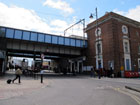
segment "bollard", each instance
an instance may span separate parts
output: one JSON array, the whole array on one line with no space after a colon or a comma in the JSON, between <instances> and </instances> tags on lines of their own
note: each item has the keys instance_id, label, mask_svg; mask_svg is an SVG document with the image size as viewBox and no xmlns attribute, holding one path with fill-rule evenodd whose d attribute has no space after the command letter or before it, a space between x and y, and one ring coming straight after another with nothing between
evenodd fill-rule
<instances>
[{"instance_id":1,"label":"bollard","mask_svg":"<svg viewBox=\"0 0 140 105\"><path fill-rule=\"evenodd\" d=\"M41 83L43 83L43 74L41 74Z\"/></svg>"}]
</instances>

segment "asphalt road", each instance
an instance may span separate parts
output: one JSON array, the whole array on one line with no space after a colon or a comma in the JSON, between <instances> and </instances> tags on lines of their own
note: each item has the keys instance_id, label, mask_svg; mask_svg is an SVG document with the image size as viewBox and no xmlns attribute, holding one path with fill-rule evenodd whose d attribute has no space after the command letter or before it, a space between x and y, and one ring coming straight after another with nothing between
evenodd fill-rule
<instances>
[{"instance_id":1,"label":"asphalt road","mask_svg":"<svg viewBox=\"0 0 140 105\"><path fill-rule=\"evenodd\" d=\"M21 96L13 97L8 99L0 100L0 105L140 105L140 93L131 91L127 89L124 88L125 85L134 86L140 86L140 84L136 82L137 83L131 83L131 81L123 81L115 79L110 79L106 78L102 79L86 77L48 77L50 78L45 78L46 81L46 79L50 82L42 88L40 88L37 90L33 91L29 93L24 94Z\"/></svg>"}]
</instances>

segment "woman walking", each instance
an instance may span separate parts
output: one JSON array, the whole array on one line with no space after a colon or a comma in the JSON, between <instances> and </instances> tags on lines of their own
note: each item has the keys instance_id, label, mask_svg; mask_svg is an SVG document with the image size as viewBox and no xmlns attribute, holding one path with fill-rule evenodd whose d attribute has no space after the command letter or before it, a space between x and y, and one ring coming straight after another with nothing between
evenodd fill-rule
<instances>
[{"instance_id":1,"label":"woman walking","mask_svg":"<svg viewBox=\"0 0 140 105\"><path fill-rule=\"evenodd\" d=\"M18 83L21 83L20 78L20 77L22 73L21 69L19 67L16 69L16 73L15 71L16 77L12 80L13 84L15 80L18 79Z\"/></svg>"}]
</instances>

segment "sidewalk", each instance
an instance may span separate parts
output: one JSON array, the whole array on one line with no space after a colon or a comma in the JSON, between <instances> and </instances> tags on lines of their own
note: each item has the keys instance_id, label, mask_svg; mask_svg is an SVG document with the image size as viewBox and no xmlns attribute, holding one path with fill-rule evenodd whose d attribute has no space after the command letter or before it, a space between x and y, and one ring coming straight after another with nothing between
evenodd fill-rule
<instances>
[{"instance_id":1,"label":"sidewalk","mask_svg":"<svg viewBox=\"0 0 140 105\"><path fill-rule=\"evenodd\" d=\"M13 73L8 73L8 75L7 75L2 78L0 78L0 100L2 99L6 99L18 96L20 96L27 93L35 91L38 89L43 88L48 85L48 80L46 79L44 79L43 84L40 83L40 79L36 80L33 79L35 78L21 76L21 83L19 84L17 79L15 82L15 83L8 84L6 83L7 79L12 78L13 80L14 76L14 75L11 74Z\"/></svg>"},{"instance_id":2,"label":"sidewalk","mask_svg":"<svg viewBox=\"0 0 140 105\"><path fill-rule=\"evenodd\" d=\"M117 82L126 83L139 84L140 86L140 78L114 78L102 77L101 79L105 80L106 81L112 81Z\"/></svg>"},{"instance_id":3,"label":"sidewalk","mask_svg":"<svg viewBox=\"0 0 140 105\"><path fill-rule=\"evenodd\" d=\"M6 83L7 79L13 79L15 77L14 72L8 72L4 77L0 77L0 100L2 99L6 99L14 97L23 95L24 94L30 93L37 90L41 88L44 88L49 85L50 80L49 78L53 79L52 78L52 77L56 79L57 79L57 74L55 77L54 75L50 77L44 78L43 83L42 85L40 82L40 76L39 78L34 80L34 78L32 77L28 77L22 76L21 79L21 84L18 84L18 80L17 79L13 85L13 83L9 84ZM131 87L129 89L131 88L131 90L134 89L132 90L136 89L140 90L140 78L128 79L130 78L110 78L102 77L101 79L95 78L92 79L96 79L100 81L108 81L116 83L115 82L125 83L123 84L127 83L127 86L125 85L127 87ZM81 78L86 77L91 78L88 74L88 76L84 76L80 75L78 76L68 76L68 78ZM61 78L65 78L66 76L59 75L58 77ZM88 78L84 78L86 79Z\"/></svg>"},{"instance_id":4,"label":"sidewalk","mask_svg":"<svg viewBox=\"0 0 140 105\"><path fill-rule=\"evenodd\" d=\"M102 80L107 81L116 82L125 83L123 84L127 83L128 84L124 86L126 87L124 88L129 89L140 93L140 78L104 78L103 76ZM130 85L129 86L129 84L130 84Z\"/></svg>"}]
</instances>

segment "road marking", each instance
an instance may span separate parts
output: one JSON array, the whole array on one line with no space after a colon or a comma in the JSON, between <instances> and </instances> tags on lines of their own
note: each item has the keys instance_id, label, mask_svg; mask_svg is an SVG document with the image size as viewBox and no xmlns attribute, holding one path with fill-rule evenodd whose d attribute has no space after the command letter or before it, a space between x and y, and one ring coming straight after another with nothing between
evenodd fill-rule
<instances>
[{"instance_id":1,"label":"road marking","mask_svg":"<svg viewBox=\"0 0 140 105\"><path fill-rule=\"evenodd\" d=\"M119 89L121 88L113 88L114 90L124 94L129 96L133 99L140 105L140 98L136 96L122 90Z\"/></svg>"}]
</instances>

